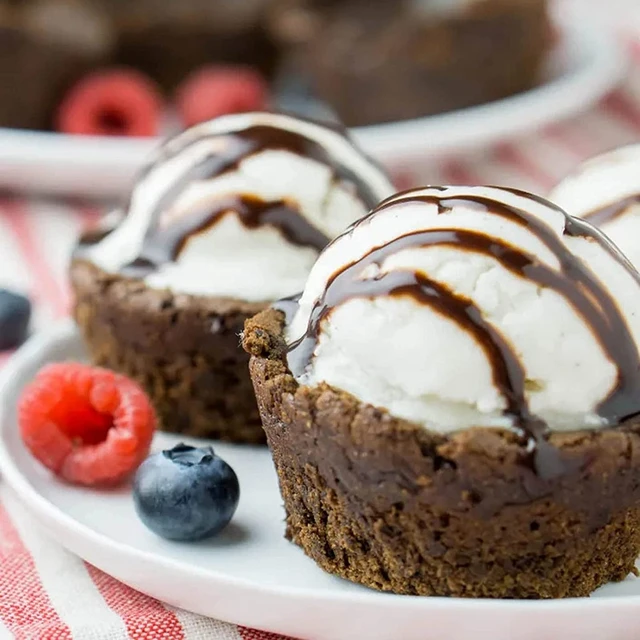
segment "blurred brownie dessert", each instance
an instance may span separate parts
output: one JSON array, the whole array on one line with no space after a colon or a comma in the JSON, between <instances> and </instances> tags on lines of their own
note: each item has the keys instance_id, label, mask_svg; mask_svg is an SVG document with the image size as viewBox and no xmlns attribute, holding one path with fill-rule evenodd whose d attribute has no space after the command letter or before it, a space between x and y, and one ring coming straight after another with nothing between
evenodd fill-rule
<instances>
[{"instance_id":1,"label":"blurred brownie dessert","mask_svg":"<svg viewBox=\"0 0 640 640\"><path fill-rule=\"evenodd\" d=\"M394 190L387 178L350 140L343 131L280 114L254 113L222 117L192 128L166 143L135 185L124 218L84 239L71 264L71 278L76 300L75 315L93 361L137 379L142 384L156 406L161 428L169 431L241 442L263 442L264 435L248 370L248 356L238 345L244 321L278 298L294 295L302 289L309 271L322 247Z\"/></svg>"},{"instance_id":2,"label":"blurred brownie dessert","mask_svg":"<svg viewBox=\"0 0 640 640\"><path fill-rule=\"evenodd\" d=\"M22 2L3 0L0 4L0 126L24 128L48 128L51 123L51 116L65 92L77 79L93 68L108 62L113 49L113 36L109 20L99 7L85 0L26 0Z\"/></svg>"},{"instance_id":3,"label":"blurred brownie dessert","mask_svg":"<svg viewBox=\"0 0 640 640\"><path fill-rule=\"evenodd\" d=\"M274 92L283 86L303 85L312 98L305 104L330 106L348 127L428 115L495 100L532 87L538 80L552 38L546 0L241 0L185 0L179 3L157 0L25 0L0 0L0 50L4 66L0 68L4 97L0 111L0 126L43 128L49 125L50 117L63 93L76 79L107 64L132 67L159 83L169 98L196 71L210 65L245 65L268 80L276 80Z\"/></svg>"},{"instance_id":4,"label":"blurred brownie dessert","mask_svg":"<svg viewBox=\"0 0 640 640\"><path fill-rule=\"evenodd\" d=\"M551 31L546 0L348 0L275 0L268 21L272 35L295 59L295 64L310 76L318 96L333 106L346 125L353 126L417 117L470 106L505 97L532 87L539 80L542 66L551 41Z\"/></svg>"}]
</instances>

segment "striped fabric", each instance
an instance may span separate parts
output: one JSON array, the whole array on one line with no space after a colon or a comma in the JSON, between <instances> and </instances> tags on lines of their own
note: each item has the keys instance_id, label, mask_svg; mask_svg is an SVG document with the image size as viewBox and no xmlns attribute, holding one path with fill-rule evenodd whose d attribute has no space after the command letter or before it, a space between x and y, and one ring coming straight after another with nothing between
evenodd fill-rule
<instances>
[{"instance_id":1,"label":"striped fabric","mask_svg":"<svg viewBox=\"0 0 640 640\"><path fill-rule=\"evenodd\" d=\"M168 607L123 585L69 553L52 541L35 525L0 480L0 637L23 639L68 640L148 640L277 640L279 636L207 619ZM398 187L405 188L419 183L442 184L485 183L510 185L543 193L580 161L596 153L640 140L640 44L640 39L630 45L636 64L625 85L603 101L597 108L573 120L493 148L443 160L426 166L405 168L396 172ZM69 292L64 278L69 252L79 231L96 219L97 212L81 206L14 199L0 201L0 255L2 259L0 285L28 292L37 303L35 326L44 326L66 314L69 307ZM9 355L0 354L0 366Z\"/></svg>"}]
</instances>

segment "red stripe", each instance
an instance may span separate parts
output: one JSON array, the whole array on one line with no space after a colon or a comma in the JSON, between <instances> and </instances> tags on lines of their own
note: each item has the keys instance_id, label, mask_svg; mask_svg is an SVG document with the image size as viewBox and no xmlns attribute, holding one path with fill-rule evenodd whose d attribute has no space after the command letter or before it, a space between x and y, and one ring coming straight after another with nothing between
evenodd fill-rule
<instances>
[{"instance_id":1,"label":"red stripe","mask_svg":"<svg viewBox=\"0 0 640 640\"><path fill-rule=\"evenodd\" d=\"M49 306L58 317L66 315L69 307L69 296L67 291L55 277L49 264L44 256L44 247L41 246L33 227L33 220L27 207L14 200L2 200L0 204L0 214L11 230L24 259L30 271L32 295L36 300Z\"/></svg>"},{"instance_id":2,"label":"red stripe","mask_svg":"<svg viewBox=\"0 0 640 640\"><path fill-rule=\"evenodd\" d=\"M584 161L594 153L597 152L589 142L590 138L587 131L583 136L575 135L575 132L566 127L555 125L551 125L545 129L544 135L555 143L562 146L569 151L572 155L576 156L577 162Z\"/></svg>"},{"instance_id":3,"label":"red stripe","mask_svg":"<svg viewBox=\"0 0 640 640\"><path fill-rule=\"evenodd\" d=\"M548 173L538 164L532 161L515 146L511 144L501 144L496 146L494 151L495 155L500 161L513 167L525 176L537 182L540 187L545 188L550 188L556 181L556 177Z\"/></svg>"},{"instance_id":4,"label":"red stripe","mask_svg":"<svg viewBox=\"0 0 640 640\"><path fill-rule=\"evenodd\" d=\"M404 170L399 170L393 172L391 176L392 181L395 187L398 191L402 191L407 190L413 187L417 186L417 182L416 175L410 171Z\"/></svg>"},{"instance_id":5,"label":"red stripe","mask_svg":"<svg viewBox=\"0 0 640 640\"><path fill-rule=\"evenodd\" d=\"M628 127L636 134L640 133L640 108L633 99L629 95L622 91L618 91L611 94L604 99L603 103L609 113L615 116L617 119Z\"/></svg>"},{"instance_id":6,"label":"red stripe","mask_svg":"<svg viewBox=\"0 0 640 640\"><path fill-rule=\"evenodd\" d=\"M449 185L470 186L478 184L479 180L479 177L469 170L467 166L461 162L454 161L450 161L442 164L439 168L445 182Z\"/></svg>"},{"instance_id":7,"label":"red stripe","mask_svg":"<svg viewBox=\"0 0 640 640\"><path fill-rule=\"evenodd\" d=\"M635 61L640 61L640 39L636 33L629 34L623 34L628 40L629 49L632 57Z\"/></svg>"},{"instance_id":8,"label":"red stripe","mask_svg":"<svg viewBox=\"0 0 640 640\"><path fill-rule=\"evenodd\" d=\"M11 357L13 355L13 351L3 351L5 352L0 352L0 369L4 366Z\"/></svg>"},{"instance_id":9,"label":"red stripe","mask_svg":"<svg viewBox=\"0 0 640 640\"><path fill-rule=\"evenodd\" d=\"M184 633L181 625L176 615L167 609L157 600L141 593L119 582L98 569L87 563L88 572L106 603L115 613L121 617L131 640L145 640L153 638L160 640L184 640Z\"/></svg>"},{"instance_id":10,"label":"red stripe","mask_svg":"<svg viewBox=\"0 0 640 640\"><path fill-rule=\"evenodd\" d=\"M262 631L254 630L242 627L238 627L238 631L242 639L243 640L291 640L284 636Z\"/></svg>"},{"instance_id":11,"label":"red stripe","mask_svg":"<svg viewBox=\"0 0 640 640\"><path fill-rule=\"evenodd\" d=\"M87 204L79 203L72 207L72 209L77 215L81 223L81 232L94 228L98 223L102 217L102 211L98 208Z\"/></svg>"},{"instance_id":12,"label":"red stripe","mask_svg":"<svg viewBox=\"0 0 640 640\"><path fill-rule=\"evenodd\" d=\"M71 640L72 636L68 627L58 615L42 586L32 557L22 542L5 509L0 504L0 619L16 640L31 640L36 638L50 640Z\"/></svg>"}]
</instances>

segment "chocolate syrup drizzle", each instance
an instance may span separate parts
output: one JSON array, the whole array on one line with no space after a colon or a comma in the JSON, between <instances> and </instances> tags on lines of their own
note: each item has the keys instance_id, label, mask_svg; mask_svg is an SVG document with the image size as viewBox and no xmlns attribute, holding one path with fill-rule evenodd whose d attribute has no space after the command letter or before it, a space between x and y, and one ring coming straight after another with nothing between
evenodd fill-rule
<instances>
[{"instance_id":1,"label":"chocolate syrup drizzle","mask_svg":"<svg viewBox=\"0 0 640 640\"><path fill-rule=\"evenodd\" d=\"M187 211L165 228L160 224L163 214L170 212L179 196L190 183L214 178L237 169L240 163L252 156L268 150L283 150L299 156L312 159L332 169L334 182L342 182L351 186L369 210L379 201L372 187L354 171L340 162L322 144L300 134L273 126L259 125L223 135L218 133L197 137L182 136L168 142L160 152L155 162L147 167L138 177L138 181L142 180L158 166L185 152L191 146L210 139L218 142L207 155L198 162L189 166L177 179L171 182L157 200L150 218L150 222L140 255L131 263L122 268L124 272L141 277L168 262L174 261L190 236L215 224L225 212L234 211L246 227L253 228L262 225L270 225L280 230L291 243L321 250L330 240L315 227L297 210L295 203L280 201L267 202L251 195L239 195L217 200L207 209L206 205L196 211Z\"/></svg>"},{"instance_id":2,"label":"chocolate syrup drizzle","mask_svg":"<svg viewBox=\"0 0 640 640\"><path fill-rule=\"evenodd\" d=\"M412 232L378 247L333 275L312 311L306 333L289 347L288 364L294 376L300 376L309 364L319 338L320 324L337 306L352 298L408 295L454 321L474 338L485 352L491 365L494 383L508 402L505 412L528 445L531 465L541 478L552 478L563 472L558 451L547 443L548 426L529 411L525 393L526 375L520 359L503 336L484 319L481 310L469 299L419 273L407 271L393 271L362 280L361 276L370 265L382 265L387 257L405 249L437 245L452 246L495 258L509 271L564 296L589 325L610 359L618 365L618 379L614 389L597 409L607 425L613 425L640 412L640 357L626 323L610 293L593 275L586 264L569 252L558 237L542 222L521 209L480 196L421 196L414 193L386 200L378 210L410 202L422 202L437 205L439 213L445 213L460 205L497 215L525 227L539 238L557 258L561 269L557 271L538 261L535 257L504 242L476 231L449 229L435 229ZM567 216L564 234L599 239L601 234L590 225ZM546 201L517 190L508 190L523 197L528 197L549 206ZM614 256L624 261L611 247Z\"/></svg>"},{"instance_id":3,"label":"chocolate syrup drizzle","mask_svg":"<svg viewBox=\"0 0 640 640\"><path fill-rule=\"evenodd\" d=\"M265 225L271 225L280 231L289 242L302 246L312 247L319 252L328 244L329 238L309 223L300 215L295 207L283 201L266 202L254 196L243 196L232 195L216 199L213 206L204 206L199 210L192 210L177 223L155 228L145 236L139 257L131 263L123 268L123 273L135 277L139 277L165 263L175 260L190 237L212 226L227 212L233 211L245 227L252 229Z\"/></svg>"},{"instance_id":4,"label":"chocolate syrup drizzle","mask_svg":"<svg viewBox=\"0 0 640 640\"><path fill-rule=\"evenodd\" d=\"M136 264L157 265L174 260L189 236L214 224L225 211L236 211L244 225L251 229L263 224L269 224L279 229L290 242L304 246L310 246L320 250L327 244L329 239L312 225L294 207L283 202L264 202L257 198L249 196L241 196L216 203L211 211L188 212L170 233L157 232L155 228L161 215L170 209L187 185L195 181L203 181L236 170L241 162L252 156L268 150L283 150L302 157L310 158L332 168L334 181L341 181L352 184L367 207L372 209L377 203L377 197L369 185L346 165L338 163L325 147L315 141L300 134L271 126L259 125L222 136L218 134L191 139L184 145L167 146L170 155L164 154L156 162L163 163L181 153L189 146L210 138L219 138L220 146L194 165L188 167L184 173L168 187L164 194L159 198L152 214L152 219L141 256L131 266L136 268Z\"/></svg>"},{"instance_id":5,"label":"chocolate syrup drizzle","mask_svg":"<svg viewBox=\"0 0 640 640\"><path fill-rule=\"evenodd\" d=\"M623 199L608 205L592 211L583 217L591 223L598 226L608 223L624 214L631 206L640 204L640 193Z\"/></svg>"}]
</instances>

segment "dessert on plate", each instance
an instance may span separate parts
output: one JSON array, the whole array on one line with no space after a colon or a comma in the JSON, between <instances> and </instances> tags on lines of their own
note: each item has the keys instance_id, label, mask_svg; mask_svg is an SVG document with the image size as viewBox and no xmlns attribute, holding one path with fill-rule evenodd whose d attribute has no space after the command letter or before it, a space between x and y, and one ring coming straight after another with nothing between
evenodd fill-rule
<instances>
[{"instance_id":1,"label":"dessert on plate","mask_svg":"<svg viewBox=\"0 0 640 640\"><path fill-rule=\"evenodd\" d=\"M297 67L308 77L315 93L335 108L342 121L349 126L364 125L422 116L470 106L502 98L529 89L541 79L541 71L551 45L551 28L547 10L547 0L401 0L397 2L381 0L275 0L271 9L271 30L284 51L285 64Z\"/></svg>"},{"instance_id":2,"label":"dessert on plate","mask_svg":"<svg viewBox=\"0 0 640 640\"><path fill-rule=\"evenodd\" d=\"M588 220L607 234L627 256L636 268L640 268L640 244L637 237L637 228L640 217L640 145L630 145L603 154L585 162L555 187L549 197L571 214Z\"/></svg>"},{"instance_id":3,"label":"dessert on plate","mask_svg":"<svg viewBox=\"0 0 640 640\"><path fill-rule=\"evenodd\" d=\"M243 339L268 441L273 453L286 510L286 535L328 572L373 588L403 594L515 598L583 597L608 581L621 580L632 571L640 548L640 355L640 276L601 232L539 197L515 190L486 187L432 187L394 195L330 244L318 257L300 299L279 302L247 322Z\"/></svg>"},{"instance_id":4,"label":"dessert on plate","mask_svg":"<svg viewBox=\"0 0 640 640\"><path fill-rule=\"evenodd\" d=\"M75 315L93 362L137 379L152 398L163 430L242 442L262 442L264 437L248 370L248 355L241 349L239 337L245 320L265 307L270 301L299 293L320 250L349 224L361 217L394 190L383 172L354 146L344 131L272 112L223 117L198 126L168 141L135 183L125 212L111 232L103 230L84 239L75 254L70 269L75 300Z\"/></svg>"},{"instance_id":5,"label":"dessert on plate","mask_svg":"<svg viewBox=\"0 0 640 640\"><path fill-rule=\"evenodd\" d=\"M551 45L547 0L247 0L183 0L174 3L161 0L0 0L0 49L4 54L0 69L4 90L0 126L49 128L66 93L80 76L104 73L106 67L130 67L162 87L167 101L173 101L185 81L209 66L242 65L272 83L275 104L296 104L306 116L332 108L349 127L422 116L490 101L531 88L540 80L541 70ZM127 92L116 88L110 93L121 107L135 108Z\"/></svg>"}]
</instances>

